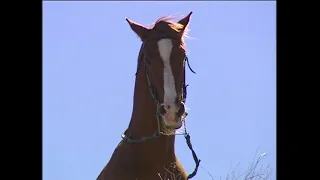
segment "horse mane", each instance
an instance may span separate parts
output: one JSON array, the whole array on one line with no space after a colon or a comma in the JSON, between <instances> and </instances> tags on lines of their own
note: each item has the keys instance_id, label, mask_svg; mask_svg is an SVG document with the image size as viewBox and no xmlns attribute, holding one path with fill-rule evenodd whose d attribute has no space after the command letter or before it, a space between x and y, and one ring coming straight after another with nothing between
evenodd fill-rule
<instances>
[{"instance_id":1,"label":"horse mane","mask_svg":"<svg viewBox=\"0 0 320 180\"><path fill-rule=\"evenodd\" d=\"M164 22L174 31L178 33L180 33L182 30L183 32L181 39L181 46L184 50L186 49L186 45L184 39L185 39L189 38L188 33L191 30L188 28L188 24L183 30L183 25L179 23L175 22L172 21L177 18L179 17L177 16L169 15L171 16L162 16L156 20L156 22L152 24L149 28L151 29L155 27L158 23L163 22Z\"/></svg>"}]
</instances>

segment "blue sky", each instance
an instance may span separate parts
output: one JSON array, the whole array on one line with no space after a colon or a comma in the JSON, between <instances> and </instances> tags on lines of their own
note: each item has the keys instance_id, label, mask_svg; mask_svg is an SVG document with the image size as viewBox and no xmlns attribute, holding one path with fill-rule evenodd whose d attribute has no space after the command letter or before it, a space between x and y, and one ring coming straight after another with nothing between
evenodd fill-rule
<instances>
[{"instance_id":1,"label":"blue sky","mask_svg":"<svg viewBox=\"0 0 320 180\"><path fill-rule=\"evenodd\" d=\"M193 10L189 26L191 30L189 34L193 39L186 40L187 51L191 66L198 74L193 74L187 69L188 97L186 106L190 108L187 123L194 148L201 160L201 164L216 179L226 176L229 169L240 162L236 172L243 173L253 159L258 148L258 154L268 153L262 164L272 166L274 174L276 169L276 2L253 2L249 1L211 2L65 2L47 2L43 2L43 180L90 180L95 179L107 162L121 138L121 133L127 128L132 111L134 80L138 53L141 43L126 22L125 17L145 25L149 25L162 15L185 15ZM182 136L177 136L176 141L176 154L189 174L195 168L192 156ZM201 167L193 180L211 179Z\"/></svg>"}]
</instances>

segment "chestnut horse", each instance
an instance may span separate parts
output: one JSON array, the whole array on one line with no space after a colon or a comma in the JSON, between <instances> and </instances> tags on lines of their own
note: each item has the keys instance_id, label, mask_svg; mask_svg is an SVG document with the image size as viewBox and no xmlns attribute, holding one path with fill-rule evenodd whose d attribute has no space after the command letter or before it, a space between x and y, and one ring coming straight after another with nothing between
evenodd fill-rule
<instances>
[{"instance_id":1,"label":"chestnut horse","mask_svg":"<svg viewBox=\"0 0 320 180\"><path fill-rule=\"evenodd\" d=\"M187 114L184 105L186 98L185 69L186 61L191 71L195 72L190 68L186 54L184 39L188 30L187 27L192 11L188 15L176 23L169 21L173 18L163 17L159 19L149 28L134 22L126 18L131 28L138 36L141 40L142 44L138 58L137 69L135 84L133 110L129 126L122 136L122 140L114 151L111 158L96 180L186 180L192 178L196 173L200 162L193 150L190 141L190 136L185 132L187 143L192 152L193 157L196 163L196 167L194 172L188 176L177 158L175 154L175 133L183 124Z\"/></svg>"}]
</instances>

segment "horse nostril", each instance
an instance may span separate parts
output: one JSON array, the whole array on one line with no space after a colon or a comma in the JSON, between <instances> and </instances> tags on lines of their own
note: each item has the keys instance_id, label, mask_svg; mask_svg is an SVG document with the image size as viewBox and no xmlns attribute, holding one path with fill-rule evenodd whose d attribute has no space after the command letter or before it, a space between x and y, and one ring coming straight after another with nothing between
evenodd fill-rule
<instances>
[{"instance_id":1,"label":"horse nostril","mask_svg":"<svg viewBox=\"0 0 320 180\"><path fill-rule=\"evenodd\" d=\"M180 103L180 105L179 109L177 113L177 116L180 117L185 113L185 105L182 103Z\"/></svg>"},{"instance_id":2,"label":"horse nostril","mask_svg":"<svg viewBox=\"0 0 320 180\"><path fill-rule=\"evenodd\" d=\"M166 111L164 107L166 105L161 105L159 111L160 114L162 115L166 114Z\"/></svg>"}]
</instances>

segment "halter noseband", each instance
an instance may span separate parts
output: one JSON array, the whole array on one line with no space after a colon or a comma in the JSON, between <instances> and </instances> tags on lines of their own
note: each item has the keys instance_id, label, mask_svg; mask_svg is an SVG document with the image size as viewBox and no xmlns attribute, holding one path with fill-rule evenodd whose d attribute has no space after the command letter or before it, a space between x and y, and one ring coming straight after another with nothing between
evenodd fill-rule
<instances>
[{"instance_id":1,"label":"halter noseband","mask_svg":"<svg viewBox=\"0 0 320 180\"><path fill-rule=\"evenodd\" d=\"M153 135L144 137L137 139L133 139L127 136L123 133L121 137L125 142L130 143L140 143L144 142L148 140L153 140L158 138L162 135L168 135L163 133L160 130L160 110L159 112L160 107L160 103L158 93L154 85L152 84L147 66L147 56L145 56L144 49L145 44L149 41L154 40L158 40L164 38L174 39L175 38L166 37L162 37L160 38L154 39L150 39L146 41L145 40L141 46L138 58L138 65L136 75L138 74L142 61L144 63L145 75L147 84L151 95L156 104L157 108L157 112L156 114L158 126L158 131L153 133ZM194 170L191 174L189 174L187 179L190 179L196 175L199 165L201 160L198 159L196 154L192 147L192 146L189 133L188 134L185 127L185 133L183 134L186 140L186 142L189 148L192 152L193 158L196 164L196 166ZM185 69L184 67L184 71L183 92L183 97L182 102L184 103L186 102L187 94L187 86L189 86L185 84ZM187 62L187 64L190 70L195 74L196 74L192 69L190 66L189 61L187 55L186 55L183 63Z\"/></svg>"}]
</instances>

